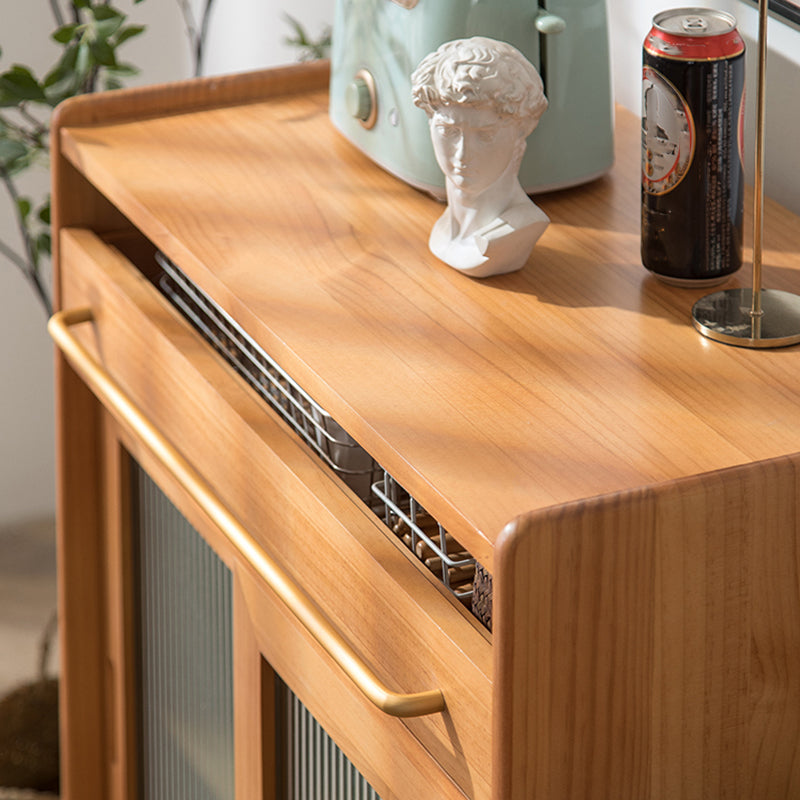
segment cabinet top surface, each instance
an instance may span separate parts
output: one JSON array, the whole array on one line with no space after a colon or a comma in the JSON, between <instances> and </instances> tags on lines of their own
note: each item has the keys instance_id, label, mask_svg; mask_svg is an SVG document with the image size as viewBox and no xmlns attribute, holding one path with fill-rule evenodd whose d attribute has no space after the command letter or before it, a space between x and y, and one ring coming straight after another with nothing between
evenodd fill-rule
<instances>
[{"instance_id":1,"label":"cabinet top surface","mask_svg":"<svg viewBox=\"0 0 800 800\"><path fill-rule=\"evenodd\" d=\"M693 303L707 291L666 287L642 268L639 253L639 123L631 114L617 112L616 164L610 175L585 186L536 198L552 222L521 272L489 279L470 279L441 263L427 251L427 234L444 207L373 165L330 125L325 88L277 95L260 102L112 124L72 125L61 129L61 151L148 237L206 290L389 471L480 557L487 559L499 531L517 515L590 497L632 489L800 451L800 355L796 347L758 352L710 342L694 331L689 317ZM795 216L770 203L766 212L764 285L800 292L800 243ZM748 285L748 266L727 285Z\"/></svg>"}]
</instances>

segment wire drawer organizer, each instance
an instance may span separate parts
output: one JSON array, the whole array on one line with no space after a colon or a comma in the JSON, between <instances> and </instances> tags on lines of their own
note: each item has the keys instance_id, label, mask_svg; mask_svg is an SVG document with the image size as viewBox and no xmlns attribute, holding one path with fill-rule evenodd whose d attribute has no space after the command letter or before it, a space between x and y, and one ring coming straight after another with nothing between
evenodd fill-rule
<instances>
[{"instance_id":1,"label":"wire drawer organizer","mask_svg":"<svg viewBox=\"0 0 800 800\"><path fill-rule=\"evenodd\" d=\"M156 253L156 260L161 271L157 279L158 288L203 337L215 348L236 371L285 421L330 469L334 471L430 571L487 627L491 628L491 577L453 537L250 337L237 323L189 279L177 266L161 253Z\"/></svg>"}]
</instances>

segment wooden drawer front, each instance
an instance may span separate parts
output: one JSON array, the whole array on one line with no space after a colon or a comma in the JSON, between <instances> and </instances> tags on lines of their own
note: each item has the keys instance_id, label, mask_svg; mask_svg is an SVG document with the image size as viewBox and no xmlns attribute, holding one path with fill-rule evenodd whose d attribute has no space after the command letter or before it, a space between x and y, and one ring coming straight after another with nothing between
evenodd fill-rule
<instances>
[{"instance_id":1,"label":"wooden drawer front","mask_svg":"<svg viewBox=\"0 0 800 800\"><path fill-rule=\"evenodd\" d=\"M352 742L358 738L347 715L367 720L370 731L385 725L400 764L427 764L416 779L438 769L472 798L490 797L491 643L468 616L383 529L371 513L210 349L127 259L87 230L62 230L62 307L91 307L93 323L74 327L75 335L186 461L193 465L242 527L282 569L385 685L398 692L415 692L437 688L444 692L445 712L401 721L390 718L360 697L357 688L319 653L293 616L277 609L274 597L254 580L247 581L247 608L271 661L284 666L283 678L337 741ZM240 552L208 523L201 528L225 562L244 576L249 574ZM199 516L167 474L153 475L192 521ZM368 779L382 784L377 769L355 752L351 758ZM416 798L411 781L397 780L392 789L398 798ZM330 713L331 685L340 696L349 714ZM294 643L310 660L292 658Z\"/></svg>"},{"instance_id":2,"label":"wooden drawer front","mask_svg":"<svg viewBox=\"0 0 800 800\"><path fill-rule=\"evenodd\" d=\"M235 610L240 628L244 617L249 623L259 656L264 658L308 709L312 709L316 720L364 776L382 799L435 797L444 800L464 800L464 795L450 778L423 748L408 742L408 730L400 719L389 717L379 712L357 690L281 602L245 564L236 568L235 593Z\"/></svg>"}]
</instances>

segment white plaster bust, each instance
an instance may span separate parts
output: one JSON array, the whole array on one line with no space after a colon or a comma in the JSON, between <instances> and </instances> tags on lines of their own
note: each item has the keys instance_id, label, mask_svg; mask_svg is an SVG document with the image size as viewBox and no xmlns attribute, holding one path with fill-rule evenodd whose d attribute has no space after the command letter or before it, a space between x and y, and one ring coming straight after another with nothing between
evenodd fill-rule
<instances>
[{"instance_id":1,"label":"white plaster bust","mask_svg":"<svg viewBox=\"0 0 800 800\"><path fill-rule=\"evenodd\" d=\"M447 208L432 229L428 248L445 263L474 277L486 277L521 269L550 220L534 203L521 188L518 175L528 136L534 129L548 105L539 73L520 51L509 44L484 37L448 41L422 61L411 77L414 102L428 114L435 157L445 176Z\"/></svg>"}]
</instances>

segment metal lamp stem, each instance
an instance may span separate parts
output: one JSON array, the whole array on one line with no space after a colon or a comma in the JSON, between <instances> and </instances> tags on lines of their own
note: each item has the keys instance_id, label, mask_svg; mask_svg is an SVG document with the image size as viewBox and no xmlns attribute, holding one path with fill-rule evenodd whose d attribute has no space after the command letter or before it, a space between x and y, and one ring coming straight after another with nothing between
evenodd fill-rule
<instances>
[{"instance_id":1,"label":"metal lamp stem","mask_svg":"<svg viewBox=\"0 0 800 800\"><path fill-rule=\"evenodd\" d=\"M749 348L774 348L800 343L800 296L785 291L762 289L762 270L764 227L764 207L766 84L768 0L759 0L757 108L755 152L753 253L752 289L725 289L702 298L693 306L692 315L695 328L706 337L722 343Z\"/></svg>"},{"instance_id":2,"label":"metal lamp stem","mask_svg":"<svg viewBox=\"0 0 800 800\"><path fill-rule=\"evenodd\" d=\"M759 44L758 57L757 108L755 152L754 197L753 262L753 286L752 313L754 317L762 314L761 298L763 238L764 227L763 210L764 203L765 141L766 93L767 35L768 9L768 0L761 0L759 7L759 29L758 38Z\"/></svg>"}]
</instances>

